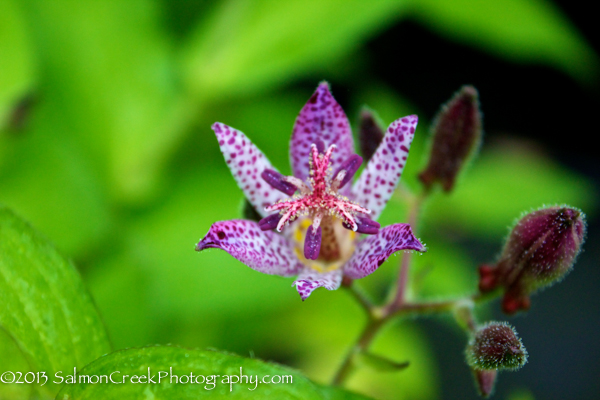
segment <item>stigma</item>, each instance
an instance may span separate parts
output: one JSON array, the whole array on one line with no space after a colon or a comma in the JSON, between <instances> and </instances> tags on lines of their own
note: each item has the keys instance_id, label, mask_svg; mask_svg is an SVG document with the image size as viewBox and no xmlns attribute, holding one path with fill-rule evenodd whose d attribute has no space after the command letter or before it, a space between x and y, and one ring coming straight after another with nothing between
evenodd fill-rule
<instances>
[{"instance_id":1,"label":"stigma","mask_svg":"<svg viewBox=\"0 0 600 400\"><path fill-rule=\"evenodd\" d=\"M344 227L358 233L373 234L378 232L380 225L366 216L372 212L338 193L352 178L362 163L362 156L352 155L340 165L333 174L331 166L332 154L337 146L332 145L325 150L324 143L320 141L311 145L311 149L309 157L309 180L305 183L301 179L291 176L284 176L273 170L267 169L260 174L264 180L274 188L292 197L286 200L282 200L265 208L266 212L279 211L260 220L259 225L262 230L276 229L280 233L286 225L301 217L309 217L312 221L311 226L307 228L304 245L304 255L307 259L316 260L321 253L321 241L328 243L335 241L335 237L327 237L332 235L333 231L330 226L333 220L339 219ZM329 254L322 254L326 259Z\"/></svg>"}]
</instances>

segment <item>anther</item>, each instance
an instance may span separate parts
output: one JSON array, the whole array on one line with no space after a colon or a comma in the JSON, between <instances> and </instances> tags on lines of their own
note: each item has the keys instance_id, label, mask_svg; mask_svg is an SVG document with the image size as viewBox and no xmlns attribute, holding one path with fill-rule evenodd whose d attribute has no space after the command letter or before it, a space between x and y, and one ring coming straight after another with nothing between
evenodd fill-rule
<instances>
[{"instance_id":1,"label":"anther","mask_svg":"<svg viewBox=\"0 0 600 400\"><path fill-rule=\"evenodd\" d=\"M261 173L261 177L270 185L274 188L290 196L294 194L298 187L288 181L285 176L274 170L270 169L266 169Z\"/></svg>"},{"instance_id":2,"label":"anther","mask_svg":"<svg viewBox=\"0 0 600 400\"><path fill-rule=\"evenodd\" d=\"M355 219L357 227L356 232L358 233L371 234L377 234L381 226L379 223L367 217L360 217L356 216ZM350 230L354 230L352 226L346 222L341 223L345 228Z\"/></svg>"},{"instance_id":3,"label":"anther","mask_svg":"<svg viewBox=\"0 0 600 400\"><path fill-rule=\"evenodd\" d=\"M307 230L306 236L304 244L304 255L307 259L316 260L318 257L320 252L322 235L322 231L321 227L315 228L312 224Z\"/></svg>"},{"instance_id":4,"label":"anther","mask_svg":"<svg viewBox=\"0 0 600 400\"><path fill-rule=\"evenodd\" d=\"M271 230L276 228L282 216L281 214L277 213L278 214L273 214L266 217L262 219L258 222L260 229L263 231Z\"/></svg>"},{"instance_id":5,"label":"anther","mask_svg":"<svg viewBox=\"0 0 600 400\"><path fill-rule=\"evenodd\" d=\"M342 188L347 183L352 180L353 176L357 172L363 161L362 157L358 155L352 155L337 169L333 176L336 181L339 176L339 188ZM345 171L344 175L340 177L340 174Z\"/></svg>"}]
</instances>

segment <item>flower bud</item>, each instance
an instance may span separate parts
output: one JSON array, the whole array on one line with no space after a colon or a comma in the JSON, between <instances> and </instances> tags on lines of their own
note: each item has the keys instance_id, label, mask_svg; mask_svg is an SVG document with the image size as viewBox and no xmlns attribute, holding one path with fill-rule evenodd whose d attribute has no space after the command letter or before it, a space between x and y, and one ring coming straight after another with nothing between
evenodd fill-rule
<instances>
[{"instance_id":1,"label":"flower bud","mask_svg":"<svg viewBox=\"0 0 600 400\"><path fill-rule=\"evenodd\" d=\"M362 156L365 162L369 161L379 146L383 139L384 135L384 131L376 119L372 111L367 108L365 108L360 112L359 123L358 137Z\"/></svg>"},{"instance_id":2,"label":"flower bud","mask_svg":"<svg viewBox=\"0 0 600 400\"><path fill-rule=\"evenodd\" d=\"M442 106L432 125L432 132L430 156L427 167L419 174L419 178L428 190L436 182L440 183L444 191L448 192L452 190L457 176L469 157L479 146L482 134L481 119L477 90L472 86L463 86L448 103Z\"/></svg>"},{"instance_id":3,"label":"flower bud","mask_svg":"<svg viewBox=\"0 0 600 400\"><path fill-rule=\"evenodd\" d=\"M492 321L478 328L471 338L466 349L466 356L467 362L472 369L477 370L515 370L520 368L526 363L528 354L516 332L508 323Z\"/></svg>"},{"instance_id":4,"label":"flower bud","mask_svg":"<svg viewBox=\"0 0 600 400\"><path fill-rule=\"evenodd\" d=\"M481 397L486 398L490 397L493 392L495 385L496 379L498 374L497 370L480 370L472 369L473 375L477 389Z\"/></svg>"},{"instance_id":5,"label":"flower bud","mask_svg":"<svg viewBox=\"0 0 600 400\"><path fill-rule=\"evenodd\" d=\"M584 241L586 230L585 216L580 210L566 206L554 206L529 213L520 219L511 231L499 260L495 265L484 265L479 268L480 277L479 288L481 292L487 292L502 286L505 292L502 304L504 312L511 314L521 309L526 310L530 306L529 294L560 280L571 270L574 263Z\"/></svg>"}]
</instances>

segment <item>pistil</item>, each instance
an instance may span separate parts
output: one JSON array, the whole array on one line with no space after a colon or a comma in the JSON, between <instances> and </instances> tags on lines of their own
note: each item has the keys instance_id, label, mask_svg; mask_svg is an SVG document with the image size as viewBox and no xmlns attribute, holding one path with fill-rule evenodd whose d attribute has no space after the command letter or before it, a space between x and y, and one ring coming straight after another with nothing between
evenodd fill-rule
<instances>
[{"instance_id":1,"label":"pistil","mask_svg":"<svg viewBox=\"0 0 600 400\"><path fill-rule=\"evenodd\" d=\"M262 230L276 229L280 233L285 226L301 216L307 216L311 218L313 223L307 230L304 246L304 254L307 259L316 260L319 256L328 261L339 258L340 253L333 225L333 217L341 218L343 226L356 232L371 234L377 233L379 224L365 216L360 216L356 214L369 214L371 211L348 199L337 191L350 181L362 163L362 158L357 155L353 155L343 162L332 177L330 164L335 145L331 145L326 151L323 142L312 144L309 162L309 182L305 183L293 176L286 177L273 170L265 170L261 175L266 182L276 189L289 195L299 191L291 199L280 201L264 209L268 211L280 211L260 220L259 225Z\"/></svg>"}]
</instances>

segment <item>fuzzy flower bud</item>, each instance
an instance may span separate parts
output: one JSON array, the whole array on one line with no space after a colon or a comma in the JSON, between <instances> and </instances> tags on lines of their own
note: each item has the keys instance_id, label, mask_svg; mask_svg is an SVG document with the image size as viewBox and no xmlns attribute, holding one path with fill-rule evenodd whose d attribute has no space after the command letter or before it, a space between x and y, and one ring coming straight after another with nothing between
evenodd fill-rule
<instances>
[{"instance_id":1,"label":"fuzzy flower bud","mask_svg":"<svg viewBox=\"0 0 600 400\"><path fill-rule=\"evenodd\" d=\"M505 292L502 304L504 312L511 314L521 309L526 310L530 306L529 294L554 283L561 279L571 270L574 263L584 241L586 230L585 216L580 210L566 206L554 206L529 213L520 219L510 233L499 261L494 265L484 265L479 268L480 277L479 288L481 292L487 292L502 286Z\"/></svg>"},{"instance_id":2,"label":"fuzzy flower bud","mask_svg":"<svg viewBox=\"0 0 600 400\"><path fill-rule=\"evenodd\" d=\"M526 363L528 354L516 332L508 323L492 321L478 328L467 345L466 352L466 356L467 362L472 369L477 370L515 370L520 368Z\"/></svg>"},{"instance_id":3,"label":"fuzzy flower bud","mask_svg":"<svg viewBox=\"0 0 600 400\"><path fill-rule=\"evenodd\" d=\"M469 157L479 146L482 134L481 117L477 90L472 86L463 86L449 102L442 106L432 125L432 138L430 156L427 167L420 173L419 178L428 190L436 181L441 184L445 192L451 191L454 185L457 176Z\"/></svg>"}]
</instances>

